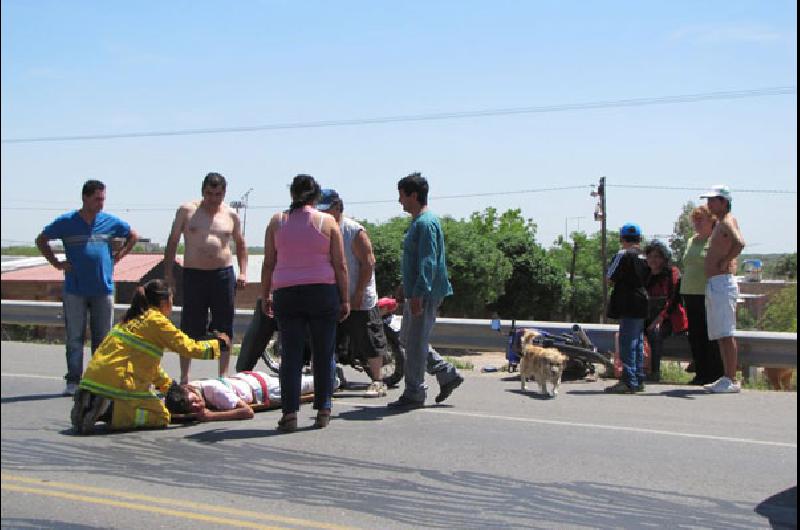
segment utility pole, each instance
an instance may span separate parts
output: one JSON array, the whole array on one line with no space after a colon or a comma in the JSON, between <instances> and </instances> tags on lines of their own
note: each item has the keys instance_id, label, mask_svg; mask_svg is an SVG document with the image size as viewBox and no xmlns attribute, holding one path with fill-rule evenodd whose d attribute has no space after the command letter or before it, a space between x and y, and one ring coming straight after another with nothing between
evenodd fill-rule
<instances>
[{"instance_id":1,"label":"utility pole","mask_svg":"<svg viewBox=\"0 0 800 530\"><path fill-rule=\"evenodd\" d=\"M253 189L254 188L250 188L238 201L231 201L230 206L235 209L238 215L241 209L245 210L244 211L243 215L242 232L243 239L246 233L246 224L247 212L249 201L249 196Z\"/></svg>"},{"instance_id":2,"label":"utility pole","mask_svg":"<svg viewBox=\"0 0 800 530\"><path fill-rule=\"evenodd\" d=\"M598 198L598 203L594 215L595 221L601 221L601 248L602 274L603 310L600 319L601 323L605 323L608 298L608 284L606 279L608 263L607 256L607 226L606 203L606 178L601 176L597 190L591 192L591 196Z\"/></svg>"},{"instance_id":3,"label":"utility pole","mask_svg":"<svg viewBox=\"0 0 800 530\"><path fill-rule=\"evenodd\" d=\"M603 277L602 279L603 293L603 312L601 316L601 323L605 323L608 299L608 293L607 270L608 266L607 251L607 226L605 182L606 178L602 176L598 189L600 195L601 207L601 253Z\"/></svg>"},{"instance_id":4,"label":"utility pole","mask_svg":"<svg viewBox=\"0 0 800 530\"><path fill-rule=\"evenodd\" d=\"M576 319L576 301L575 278L576 261L578 249L578 241L573 240L573 248L569 280L571 293L570 298L570 311L569 320L574 322Z\"/></svg>"},{"instance_id":5,"label":"utility pole","mask_svg":"<svg viewBox=\"0 0 800 530\"><path fill-rule=\"evenodd\" d=\"M244 205L243 230L242 228L243 239L246 233L246 228L247 212L249 205L249 196L253 189L254 188L250 188L242 197Z\"/></svg>"}]
</instances>

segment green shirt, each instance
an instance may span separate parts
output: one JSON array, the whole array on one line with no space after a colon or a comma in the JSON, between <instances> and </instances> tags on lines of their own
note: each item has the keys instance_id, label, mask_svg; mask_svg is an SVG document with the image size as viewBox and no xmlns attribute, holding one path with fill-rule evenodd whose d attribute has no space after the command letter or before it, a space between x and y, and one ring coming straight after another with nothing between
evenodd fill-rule
<instances>
[{"instance_id":1,"label":"green shirt","mask_svg":"<svg viewBox=\"0 0 800 530\"><path fill-rule=\"evenodd\" d=\"M706 279L704 265L709 243L709 239L702 240L695 235L689 241L684 256L683 261L684 269L681 282L680 294L691 295L705 295Z\"/></svg>"}]
</instances>

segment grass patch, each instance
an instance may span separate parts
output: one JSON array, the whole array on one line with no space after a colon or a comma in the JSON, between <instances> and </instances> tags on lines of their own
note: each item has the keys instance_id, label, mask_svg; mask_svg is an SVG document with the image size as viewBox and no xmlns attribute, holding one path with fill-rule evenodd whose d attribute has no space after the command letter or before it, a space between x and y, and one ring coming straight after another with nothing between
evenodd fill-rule
<instances>
[{"instance_id":1,"label":"grass patch","mask_svg":"<svg viewBox=\"0 0 800 530\"><path fill-rule=\"evenodd\" d=\"M688 384L693 378L695 374L686 372L685 370L678 361L661 361L661 382L669 384Z\"/></svg>"},{"instance_id":2,"label":"grass patch","mask_svg":"<svg viewBox=\"0 0 800 530\"><path fill-rule=\"evenodd\" d=\"M474 366L473 362L460 360L456 358L448 356L444 356L443 359L452 364L456 369L463 370L474 370Z\"/></svg>"}]
</instances>

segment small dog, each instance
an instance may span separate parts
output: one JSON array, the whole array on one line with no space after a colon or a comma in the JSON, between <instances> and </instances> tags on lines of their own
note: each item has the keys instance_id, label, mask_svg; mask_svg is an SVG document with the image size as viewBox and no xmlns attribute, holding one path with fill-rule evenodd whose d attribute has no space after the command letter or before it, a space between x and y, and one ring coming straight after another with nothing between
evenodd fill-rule
<instances>
[{"instance_id":1,"label":"small dog","mask_svg":"<svg viewBox=\"0 0 800 530\"><path fill-rule=\"evenodd\" d=\"M539 384L541 394L555 397L558 393L565 362L568 358L555 348L546 348L533 344L533 340L539 335L535 331L526 330L522 338L521 358L519 367L521 387L522 391L526 391L526 381L530 377L536 380ZM552 394L548 394L547 387L548 381L553 385Z\"/></svg>"}]
</instances>

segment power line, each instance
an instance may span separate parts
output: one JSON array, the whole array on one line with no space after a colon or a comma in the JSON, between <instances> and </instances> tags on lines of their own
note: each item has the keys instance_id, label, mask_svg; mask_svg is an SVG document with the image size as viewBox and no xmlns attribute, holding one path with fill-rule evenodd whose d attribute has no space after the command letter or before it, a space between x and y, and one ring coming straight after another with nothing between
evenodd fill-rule
<instances>
[{"instance_id":1,"label":"power line","mask_svg":"<svg viewBox=\"0 0 800 530\"><path fill-rule=\"evenodd\" d=\"M252 126L226 127L157 131L112 133L21 138L9 138L0 140L4 144L63 141L102 140L149 137L179 136L292 129L302 129L422 121L431 121L509 115L544 113L583 110L700 102L704 101L737 99L796 94L796 86L779 86L753 89L625 99L544 106L518 107L408 115L386 116L381 117L282 123Z\"/></svg>"},{"instance_id":2,"label":"power line","mask_svg":"<svg viewBox=\"0 0 800 530\"><path fill-rule=\"evenodd\" d=\"M482 198L496 196L516 195L574 190L591 190L592 184L514 190L510 191L484 192L435 196L431 196L430 200L442 200L472 198ZM662 190L679 191L707 191L709 187L690 187L647 185L623 184L612 185L606 184L606 187L629 189ZM111 204L110 209L121 212L137 212L174 211L176 207L129 207ZM796 195L796 190L756 189L739 189L735 188L730 191L737 193L790 194ZM398 201L394 199L387 199L348 201L350 205L365 205L392 204ZM63 211L65 208L15 207L4 207L0 210L31 211ZM247 209L278 209L283 208L287 205L283 204L259 205L250 205Z\"/></svg>"},{"instance_id":3,"label":"power line","mask_svg":"<svg viewBox=\"0 0 800 530\"><path fill-rule=\"evenodd\" d=\"M607 187L612 188L635 189L662 190L685 191L708 191L709 187L685 187L671 186L649 185L623 184L607 184ZM785 194L796 194L797 190L773 189L743 189L733 188L730 192L743 193Z\"/></svg>"}]
</instances>

